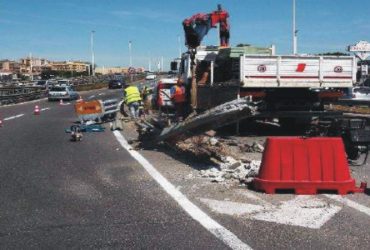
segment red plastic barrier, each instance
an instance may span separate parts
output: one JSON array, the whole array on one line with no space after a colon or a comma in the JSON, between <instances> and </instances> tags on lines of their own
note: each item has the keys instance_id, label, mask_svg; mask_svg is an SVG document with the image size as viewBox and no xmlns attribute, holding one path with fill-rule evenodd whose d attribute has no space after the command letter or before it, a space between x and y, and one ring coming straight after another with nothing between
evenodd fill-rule
<instances>
[{"instance_id":1,"label":"red plastic barrier","mask_svg":"<svg viewBox=\"0 0 370 250\"><path fill-rule=\"evenodd\" d=\"M335 191L339 194L346 194L350 192L360 192L364 190L355 187L355 180L351 178L347 161L344 145L341 138L325 137L306 138L296 137L271 137L267 139L260 170L258 177L254 179L254 185L255 189L264 191L270 194L274 193L278 190L294 190L296 194L315 194L319 191Z\"/></svg>"}]
</instances>

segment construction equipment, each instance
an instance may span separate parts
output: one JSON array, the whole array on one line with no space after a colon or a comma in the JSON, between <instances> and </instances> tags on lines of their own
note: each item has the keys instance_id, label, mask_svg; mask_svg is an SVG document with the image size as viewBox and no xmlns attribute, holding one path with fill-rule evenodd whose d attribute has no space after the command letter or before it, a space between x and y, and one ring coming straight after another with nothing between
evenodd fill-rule
<instances>
[{"instance_id":1,"label":"construction equipment","mask_svg":"<svg viewBox=\"0 0 370 250\"><path fill-rule=\"evenodd\" d=\"M218 5L218 10L209 14L197 14L183 21L185 40L189 50L182 54L179 69L179 76L185 84L190 107L195 115L206 113L209 109L221 107L225 103L230 102L241 97L247 96L251 98L256 111L248 119L278 119L281 126L289 128L297 126L307 127L310 134L314 136L340 136L344 139L345 147L350 158L355 159L370 146L370 127L368 119L355 117L351 118L344 118L343 112L328 111L324 109L326 103L337 101L346 89L351 87L356 83L357 63L356 58L352 56L281 55L275 55L275 46L265 48L242 44L236 47L210 46L199 46L202 40L209 30L219 23L229 32L228 13ZM183 133L186 129L176 125L171 127L171 137L175 137L176 133ZM363 122L361 127L351 127L345 126L346 121L353 125L352 119L359 119ZM226 43L220 45L229 45L229 41L220 34L220 40L225 39ZM243 118L234 117L234 122L238 121ZM353 136L361 133L360 137ZM191 130L197 130L193 126Z\"/></svg>"},{"instance_id":2,"label":"construction equipment","mask_svg":"<svg viewBox=\"0 0 370 250\"><path fill-rule=\"evenodd\" d=\"M76 102L75 107L75 111L81 123L83 123L88 120L100 122L114 119L117 111L119 111L118 103L118 99L110 99L106 100L96 100Z\"/></svg>"},{"instance_id":3,"label":"construction equipment","mask_svg":"<svg viewBox=\"0 0 370 250\"><path fill-rule=\"evenodd\" d=\"M82 140L82 136L81 127L78 125L73 125L70 127L71 135L71 141L80 141Z\"/></svg>"},{"instance_id":4,"label":"construction equipment","mask_svg":"<svg viewBox=\"0 0 370 250\"><path fill-rule=\"evenodd\" d=\"M184 20L183 22L183 26L185 33L185 38L186 44L189 48L194 49L198 47L205 36L211 28L216 28L217 24L219 24L219 29L220 45L227 47L229 46L229 31L230 27L229 26L228 19L229 15L227 11L223 10L219 3L217 10L212 12L208 14L200 13L196 14L191 17Z\"/></svg>"}]
</instances>

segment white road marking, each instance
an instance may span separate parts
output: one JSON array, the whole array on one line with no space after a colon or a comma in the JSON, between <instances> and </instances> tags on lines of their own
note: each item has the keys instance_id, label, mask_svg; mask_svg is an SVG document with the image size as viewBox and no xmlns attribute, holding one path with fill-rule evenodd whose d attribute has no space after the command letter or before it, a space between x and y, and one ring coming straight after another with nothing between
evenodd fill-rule
<instances>
[{"instance_id":1,"label":"white road marking","mask_svg":"<svg viewBox=\"0 0 370 250\"><path fill-rule=\"evenodd\" d=\"M247 189L245 190L238 190L239 194L240 194L248 198L249 199L257 201L259 201L257 202L265 206L270 206L272 205L268 202L259 197L248 190Z\"/></svg>"},{"instance_id":2,"label":"white road marking","mask_svg":"<svg viewBox=\"0 0 370 250\"><path fill-rule=\"evenodd\" d=\"M98 96L105 95L105 93L99 93Z\"/></svg>"},{"instance_id":3,"label":"white road marking","mask_svg":"<svg viewBox=\"0 0 370 250\"><path fill-rule=\"evenodd\" d=\"M136 159L156 182L178 203L192 218L198 222L211 233L216 237L222 241L232 249L250 249L252 248L239 239L237 236L214 220L193 203L172 184L154 168L154 166L147 161L142 155L133 149L119 131L113 131L114 134L121 145L124 148L129 152L132 157Z\"/></svg>"},{"instance_id":4,"label":"white road marking","mask_svg":"<svg viewBox=\"0 0 370 250\"><path fill-rule=\"evenodd\" d=\"M50 108L48 107L44 108L43 108L39 111L43 111L50 110Z\"/></svg>"},{"instance_id":5,"label":"white road marking","mask_svg":"<svg viewBox=\"0 0 370 250\"><path fill-rule=\"evenodd\" d=\"M95 98L95 95L93 95L88 98L90 99Z\"/></svg>"},{"instance_id":6,"label":"white road marking","mask_svg":"<svg viewBox=\"0 0 370 250\"><path fill-rule=\"evenodd\" d=\"M312 198L312 196L298 196L291 200L283 202L282 205L273 210L269 212L262 212L252 216L254 219L278 223L287 225L298 226L315 229L319 229L337 213L341 210L341 207L330 204L324 201L317 198Z\"/></svg>"},{"instance_id":7,"label":"white road marking","mask_svg":"<svg viewBox=\"0 0 370 250\"><path fill-rule=\"evenodd\" d=\"M265 209L264 208L264 207L260 205L256 205L252 204L235 202L229 201L222 201L210 199L202 198L200 198L201 201L209 206L213 211L224 214L231 215L238 215L236 216L244 215L247 213L252 213L259 212Z\"/></svg>"},{"instance_id":8,"label":"white road marking","mask_svg":"<svg viewBox=\"0 0 370 250\"><path fill-rule=\"evenodd\" d=\"M367 207L351 200L347 198L343 197L339 195L324 195L327 197L331 199L339 202L349 207L356 209L356 210L361 212L369 216L370 216L370 208Z\"/></svg>"},{"instance_id":9,"label":"white road marking","mask_svg":"<svg viewBox=\"0 0 370 250\"><path fill-rule=\"evenodd\" d=\"M5 118L2 120L6 121L18 118L24 116L24 114L19 114L17 115Z\"/></svg>"},{"instance_id":10,"label":"white road marking","mask_svg":"<svg viewBox=\"0 0 370 250\"><path fill-rule=\"evenodd\" d=\"M223 201L201 198L201 201L208 205L213 211L220 213L229 215L246 216L250 219L260 220L265 221L288 225L306 227L306 228L319 229L337 213L341 210L341 207L330 204L320 199L309 196L298 196L291 200L282 202L279 206L275 206L263 200L263 205L259 205L227 201ZM261 203L258 196L255 201ZM251 196L249 198L253 199L255 197Z\"/></svg>"},{"instance_id":11,"label":"white road marking","mask_svg":"<svg viewBox=\"0 0 370 250\"><path fill-rule=\"evenodd\" d=\"M5 107L15 106L20 105L34 103L46 100L49 98L45 97L47 98L43 98L30 101L17 103L4 105L1 105L0 108Z\"/></svg>"}]
</instances>

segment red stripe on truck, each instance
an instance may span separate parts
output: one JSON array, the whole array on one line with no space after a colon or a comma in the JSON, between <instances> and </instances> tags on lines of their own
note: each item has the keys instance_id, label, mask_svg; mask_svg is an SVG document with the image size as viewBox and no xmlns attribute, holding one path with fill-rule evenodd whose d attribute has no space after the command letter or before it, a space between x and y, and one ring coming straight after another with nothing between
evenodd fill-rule
<instances>
[{"instance_id":1,"label":"red stripe on truck","mask_svg":"<svg viewBox=\"0 0 370 250\"><path fill-rule=\"evenodd\" d=\"M280 76L281 79L319 79L319 77L317 76ZM278 77L276 76L245 76L245 78L253 78L264 79L262 78L271 79L275 79ZM352 77L342 76L343 77L337 76L327 76L323 78L326 79L352 79Z\"/></svg>"}]
</instances>

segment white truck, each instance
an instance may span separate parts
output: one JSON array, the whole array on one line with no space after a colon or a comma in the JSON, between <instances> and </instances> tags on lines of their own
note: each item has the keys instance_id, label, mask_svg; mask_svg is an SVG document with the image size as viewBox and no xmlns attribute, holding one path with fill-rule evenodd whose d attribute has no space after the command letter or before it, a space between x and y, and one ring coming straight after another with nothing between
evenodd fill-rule
<instances>
[{"instance_id":1,"label":"white truck","mask_svg":"<svg viewBox=\"0 0 370 250\"><path fill-rule=\"evenodd\" d=\"M352 87L356 80L357 64L356 58L351 56L318 56L304 55L300 56L284 55L275 55L275 47L262 48L247 46L230 48L208 47L198 47L195 55L188 52L183 54L180 66L180 75L187 84L193 108L198 109L206 109L241 96L250 96L255 100L261 100L267 103L268 108L273 108L287 110L317 110L323 107L321 102L323 98L337 98L342 95L341 90ZM195 64L192 69L191 65L192 56Z\"/></svg>"},{"instance_id":2,"label":"white truck","mask_svg":"<svg viewBox=\"0 0 370 250\"><path fill-rule=\"evenodd\" d=\"M300 88L325 88L323 87L337 88L352 87L356 80L357 64L355 57L345 56L341 57L325 56L264 56L242 55L240 58L240 80L243 87L277 87Z\"/></svg>"}]
</instances>

